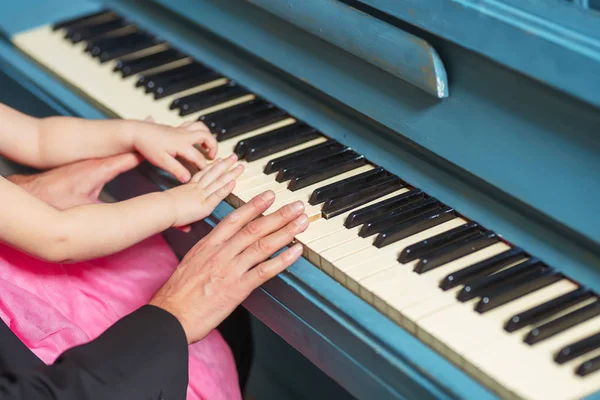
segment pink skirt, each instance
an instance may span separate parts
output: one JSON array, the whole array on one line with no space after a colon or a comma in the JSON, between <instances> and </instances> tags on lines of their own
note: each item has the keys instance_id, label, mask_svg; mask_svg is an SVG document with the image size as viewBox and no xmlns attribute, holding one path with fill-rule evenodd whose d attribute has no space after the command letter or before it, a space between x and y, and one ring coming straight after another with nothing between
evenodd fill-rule
<instances>
[{"instance_id":1,"label":"pink skirt","mask_svg":"<svg viewBox=\"0 0 600 400\"><path fill-rule=\"evenodd\" d=\"M119 319L147 303L156 290L166 281L178 264L176 257L160 236L155 236L115 255L95 260L73 264L51 264L38 260L0 243L0 317L23 342L45 363L52 363L64 350L94 339ZM189 384L187 394L188 400L205 399L217 399L232 400L241 399L235 363L230 349L217 330L213 330L204 340L189 347Z\"/></svg>"}]
</instances>

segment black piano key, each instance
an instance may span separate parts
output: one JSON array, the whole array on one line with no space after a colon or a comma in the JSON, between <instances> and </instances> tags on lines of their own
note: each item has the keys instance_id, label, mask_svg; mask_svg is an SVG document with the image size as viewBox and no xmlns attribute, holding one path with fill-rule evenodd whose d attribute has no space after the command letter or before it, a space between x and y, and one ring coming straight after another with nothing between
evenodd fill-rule
<instances>
[{"instance_id":1,"label":"black piano key","mask_svg":"<svg viewBox=\"0 0 600 400\"><path fill-rule=\"evenodd\" d=\"M321 137L321 134L315 130L313 131L309 131L287 138L280 137L268 142L256 143L258 144L249 146L245 158L248 162L252 162L290 148L312 140Z\"/></svg>"},{"instance_id":2,"label":"black piano key","mask_svg":"<svg viewBox=\"0 0 600 400\"><path fill-rule=\"evenodd\" d=\"M220 128L221 124L227 123L230 119L234 119L250 115L257 111L265 108L274 107L271 103L259 98L255 98L255 99L230 107L224 109L200 116L198 120L202 122L215 134Z\"/></svg>"},{"instance_id":3,"label":"black piano key","mask_svg":"<svg viewBox=\"0 0 600 400\"><path fill-rule=\"evenodd\" d=\"M312 127L301 124L298 128L287 133L284 129L275 131L271 131L251 138L238 144L234 150L240 159L244 159L249 162L257 160L284 150L301 144L320 137L322 135Z\"/></svg>"},{"instance_id":4,"label":"black piano key","mask_svg":"<svg viewBox=\"0 0 600 400\"><path fill-rule=\"evenodd\" d=\"M600 355L589 360L585 361L579 366L576 369L576 374L583 377L595 372L599 369L600 369Z\"/></svg>"},{"instance_id":5,"label":"black piano key","mask_svg":"<svg viewBox=\"0 0 600 400\"><path fill-rule=\"evenodd\" d=\"M420 259L414 269L418 274L424 273L462 257L473 253L496 243L500 240L496 234L490 230L458 241L447 245L433 252L426 255Z\"/></svg>"},{"instance_id":6,"label":"black piano key","mask_svg":"<svg viewBox=\"0 0 600 400\"><path fill-rule=\"evenodd\" d=\"M554 358L555 362L559 364L563 364L576 358L580 356L600 348L600 332L565 346L557 352Z\"/></svg>"},{"instance_id":7,"label":"black piano key","mask_svg":"<svg viewBox=\"0 0 600 400\"><path fill-rule=\"evenodd\" d=\"M249 94L247 90L233 81L230 81L226 84L201 92L182 97L174 100L170 106L170 109L178 109L181 116L183 116L229 101L242 96Z\"/></svg>"},{"instance_id":8,"label":"black piano key","mask_svg":"<svg viewBox=\"0 0 600 400\"><path fill-rule=\"evenodd\" d=\"M333 140L328 140L328 141L290 154L273 159L267 164L264 170L264 174L270 174L281 170L285 171L307 163L311 163L317 160L337 154L345 151L349 151L349 148Z\"/></svg>"},{"instance_id":9,"label":"black piano key","mask_svg":"<svg viewBox=\"0 0 600 400\"><path fill-rule=\"evenodd\" d=\"M505 324L504 329L508 332L513 332L526 326L531 325L551 317L559 312L571 307L594 296L594 295L591 291L581 288L579 288L553 299L549 301L519 313L511 317Z\"/></svg>"},{"instance_id":10,"label":"black piano key","mask_svg":"<svg viewBox=\"0 0 600 400\"><path fill-rule=\"evenodd\" d=\"M323 168L316 168L305 174L293 177L288 185L287 189L291 191L296 191L311 185L333 177L357 168L366 164L367 162L364 156L355 153L354 155L346 160L335 163L332 162ZM336 157L331 157L330 160L334 159Z\"/></svg>"},{"instance_id":11,"label":"black piano key","mask_svg":"<svg viewBox=\"0 0 600 400\"><path fill-rule=\"evenodd\" d=\"M578 324L586 321L596 316L600 315L600 301L597 300L592 303L578 309L532 329L527 335L524 340L527 344L533 345L564 331Z\"/></svg>"},{"instance_id":12,"label":"black piano key","mask_svg":"<svg viewBox=\"0 0 600 400\"><path fill-rule=\"evenodd\" d=\"M414 189L409 191L361 209L354 211L348 215L344 223L344 226L349 229L357 226L395 209L402 207L410 203L424 199L425 194L419 189Z\"/></svg>"},{"instance_id":13,"label":"black piano key","mask_svg":"<svg viewBox=\"0 0 600 400\"><path fill-rule=\"evenodd\" d=\"M130 25L131 24L121 18L117 18L96 24L77 26L72 27L67 29L65 37L73 43L78 43L84 40L93 39L113 31Z\"/></svg>"},{"instance_id":14,"label":"black piano key","mask_svg":"<svg viewBox=\"0 0 600 400\"><path fill-rule=\"evenodd\" d=\"M436 226L456 218L457 214L453 208L445 206L439 209L435 209L431 211L419 214L412 218L404 222L394 225L380 233L373 242L374 247L380 248L396 242L403 239Z\"/></svg>"},{"instance_id":15,"label":"black piano key","mask_svg":"<svg viewBox=\"0 0 600 400\"><path fill-rule=\"evenodd\" d=\"M308 132L311 133L316 131L315 129L301 122L296 122L296 123L277 129L249 138L241 140L237 143L234 149L234 153L241 159L245 157L251 145L256 147L257 143L261 144L273 142L279 136L281 141L296 135L302 135Z\"/></svg>"},{"instance_id":16,"label":"black piano key","mask_svg":"<svg viewBox=\"0 0 600 400\"><path fill-rule=\"evenodd\" d=\"M226 140L271 124L281 121L289 116L288 112L273 106L254 112L255 113L244 115L229 119L215 129L216 136L218 141Z\"/></svg>"},{"instance_id":17,"label":"black piano key","mask_svg":"<svg viewBox=\"0 0 600 400\"><path fill-rule=\"evenodd\" d=\"M61 29L66 28L77 26L81 26L99 21L103 21L108 20L113 18L117 18L117 15L112 11L104 9L100 11L92 14L87 14L83 16L59 22L52 27L54 31Z\"/></svg>"},{"instance_id":18,"label":"black piano key","mask_svg":"<svg viewBox=\"0 0 600 400\"><path fill-rule=\"evenodd\" d=\"M110 61L116 58L163 43L153 36L146 33L137 31L128 34L89 41L86 49L92 56L97 58L102 62Z\"/></svg>"},{"instance_id":19,"label":"black piano key","mask_svg":"<svg viewBox=\"0 0 600 400\"><path fill-rule=\"evenodd\" d=\"M480 233L483 229L477 222L469 222L450 230L416 243L405 248L401 253L398 260L402 263L406 263L422 257L426 254L435 251L440 248L454 242Z\"/></svg>"},{"instance_id":20,"label":"black piano key","mask_svg":"<svg viewBox=\"0 0 600 400\"><path fill-rule=\"evenodd\" d=\"M187 55L177 50L169 48L159 52L139 58L137 58L130 60L117 60L114 69L115 72L120 72L124 78L133 75L177 61L188 57Z\"/></svg>"},{"instance_id":21,"label":"black piano key","mask_svg":"<svg viewBox=\"0 0 600 400\"><path fill-rule=\"evenodd\" d=\"M191 62L191 63L178 67L163 71L150 73L151 74L142 74L136 83L136 87L145 87L146 92L153 91L156 86L169 82L184 79L190 76L203 73L209 69L203 65L197 62Z\"/></svg>"},{"instance_id":22,"label":"black piano key","mask_svg":"<svg viewBox=\"0 0 600 400\"><path fill-rule=\"evenodd\" d=\"M359 237L367 237L377 233L380 233L393 226L404 222L424 213L439 209L441 208L441 204L434 198L425 198L423 200L409 203L404 206L379 215L373 219L365 222L359 232Z\"/></svg>"},{"instance_id":23,"label":"black piano key","mask_svg":"<svg viewBox=\"0 0 600 400\"><path fill-rule=\"evenodd\" d=\"M525 258L525 254L521 248L512 248L493 257L486 259L457 271L450 274L443 278L440 284L440 288L444 290L448 290L466 282L486 276Z\"/></svg>"},{"instance_id":24,"label":"black piano key","mask_svg":"<svg viewBox=\"0 0 600 400\"><path fill-rule=\"evenodd\" d=\"M494 274L471 281L465 285L457 295L457 300L464 302L482 295L486 292L509 283L515 279L519 279L524 276L549 268L534 257L523 262Z\"/></svg>"},{"instance_id":25,"label":"black piano key","mask_svg":"<svg viewBox=\"0 0 600 400\"><path fill-rule=\"evenodd\" d=\"M526 277L520 280L483 296L479 301L475 308L478 313L484 313L519 298L552 284L564 278L562 274L558 273L551 269L547 269Z\"/></svg>"},{"instance_id":26,"label":"black piano key","mask_svg":"<svg viewBox=\"0 0 600 400\"><path fill-rule=\"evenodd\" d=\"M386 178L378 181L372 185L340 197L333 198L326 201L322 209L322 214L325 219L333 218L350 210L361 206L376 199L398 190L403 187L402 181L396 176L390 176Z\"/></svg>"},{"instance_id":27,"label":"black piano key","mask_svg":"<svg viewBox=\"0 0 600 400\"><path fill-rule=\"evenodd\" d=\"M331 153L326 149L320 149L310 153L309 155L300 155L300 158L293 158L289 160L281 166L275 178L277 182L284 182L289 180L296 176L304 174L306 171L310 170L315 163L322 163L332 158L338 159L352 156L356 153L346 146Z\"/></svg>"},{"instance_id":28,"label":"black piano key","mask_svg":"<svg viewBox=\"0 0 600 400\"><path fill-rule=\"evenodd\" d=\"M223 77L220 74L212 70L207 69L191 76L176 80L170 80L162 82L158 82L156 86L148 92L154 93L155 99L160 99L183 91L194 87L209 83Z\"/></svg>"},{"instance_id":29,"label":"black piano key","mask_svg":"<svg viewBox=\"0 0 600 400\"><path fill-rule=\"evenodd\" d=\"M339 164L356 158L359 155L353 151L348 149L348 150L330 156L317 159L309 163L304 163L285 170L280 169L276 177L276 182L282 182L313 173L317 171L332 167Z\"/></svg>"},{"instance_id":30,"label":"black piano key","mask_svg":"<svg viewBox=\"0 0 600 400\"><path fill-rule=\"evenodd\" d=\"M322 203L329 199L335 198L356 192L363 189L371 186L383 179L388 178L392 175L380 167L374 169L331 184L315 189L311 195L309 200L309 204L314 205Z\"/></svg>"}]
</instances>

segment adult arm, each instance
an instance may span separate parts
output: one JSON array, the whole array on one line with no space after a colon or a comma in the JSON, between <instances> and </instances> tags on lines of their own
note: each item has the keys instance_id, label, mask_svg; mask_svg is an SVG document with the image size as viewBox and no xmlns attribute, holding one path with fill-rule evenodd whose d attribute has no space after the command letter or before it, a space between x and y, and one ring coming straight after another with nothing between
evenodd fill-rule
<instances>
[{"instance_id":1,"label":"adult arm","mask_svg":"<svg viewBox=\"0 0 600 400\"><path fill-rule=\"evenodd\" d=\"M188 380L188 346L185 333L177 319L169 313L159 308L149 305L141 308L120 320L92 342L68 350L57 359L54 364L28 370L20 369L0 371L0 398L8 400L25 399L81 400L128 399L185 399ZM6 335L12 334L9 329L0 329L0 341L4 344ZM5 360L4 364L10 364L10 360Z\"/></svg>"}]
</instances>

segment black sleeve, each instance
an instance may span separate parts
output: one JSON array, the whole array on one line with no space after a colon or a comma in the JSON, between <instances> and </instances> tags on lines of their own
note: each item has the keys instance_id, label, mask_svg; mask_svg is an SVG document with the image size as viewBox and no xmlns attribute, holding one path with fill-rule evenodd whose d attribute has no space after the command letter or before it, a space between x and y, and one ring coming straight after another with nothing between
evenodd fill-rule
<instances>
[{"instance_id":1,"label":"black sleeve","mask_svg":"<svg viewBox=\"0 0 600 400\"><path fill-rule=\"evenodd\" d=\"M174 400L185 399L188 380L188 349L185 334L178 320L168 312L154 306L144 306L122 319L93 341L66 351L52 365L26 370L19 368L0 371L0 399L46 399L65 400L76 399L80 400L121 399L133 400L138 399L161 399ZM0 341L5 342L5 334L0 334Z\"/></svg>"}]
</instances>

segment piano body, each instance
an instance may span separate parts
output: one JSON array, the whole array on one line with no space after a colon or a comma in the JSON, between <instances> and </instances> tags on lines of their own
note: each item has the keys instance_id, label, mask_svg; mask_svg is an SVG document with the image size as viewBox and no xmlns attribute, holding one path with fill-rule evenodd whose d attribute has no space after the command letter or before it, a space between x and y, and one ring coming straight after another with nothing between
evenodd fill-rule
<instances>
[{"instance_id":1,"label":"piano body","mask_svg":"<svg viewBox=\"0 0 600 400\"><path fill-rule=\"evenodd\" d=\"M367 399L486 398L568 399L600 397L600 305L596 296L600 289L600 138L600 29L594 1L452 0L180 0L126 1L23 0L0 4L0 70L55 112L89 118L142 118L149 114L165 124L202 119L215 130L223 154L236 150L248 167L229 200L214 211L213 223L266 187L275 190L281 203L302 198L314 223L297 239L305 245L305 257L249 297L243 306L355 397ZM123 198L174 184L163 172L144 167L120 177L110 188L114 197ZM193 236L170 241L181 255L193 241Z\"/></svg>"}]
</instances>

